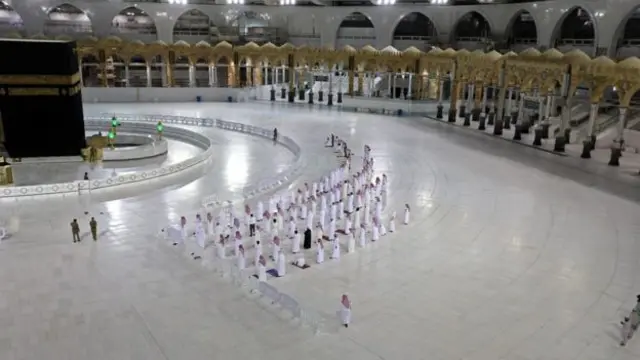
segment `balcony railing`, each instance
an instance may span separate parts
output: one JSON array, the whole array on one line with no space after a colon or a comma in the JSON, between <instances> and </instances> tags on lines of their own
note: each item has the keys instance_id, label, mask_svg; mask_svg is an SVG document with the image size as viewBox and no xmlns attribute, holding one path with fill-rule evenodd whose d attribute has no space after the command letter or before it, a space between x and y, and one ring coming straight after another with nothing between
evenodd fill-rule
<instances>
[{"instance_id":1,"label":"balcony railing","mask_svg":"<svg viewBox=\"0 0 640 360\"><path fill-rule=\"evenodd\" d=\"M394 35L393 40L407 41L428 41L432 39L432 36L417 36L404 35L400 36L395 36Z\"/></svg>"},{"instance_id":2,"label":"balcony railing","mask_svg":"<svg viewBox=\"0 0 640 360\"><path fill-rule=\"evenodd\" d=\"M594 45L594 39L558 39L557 41L557 45L572 45L576 46L583 45Z\"/></svg>"}]
</instances>

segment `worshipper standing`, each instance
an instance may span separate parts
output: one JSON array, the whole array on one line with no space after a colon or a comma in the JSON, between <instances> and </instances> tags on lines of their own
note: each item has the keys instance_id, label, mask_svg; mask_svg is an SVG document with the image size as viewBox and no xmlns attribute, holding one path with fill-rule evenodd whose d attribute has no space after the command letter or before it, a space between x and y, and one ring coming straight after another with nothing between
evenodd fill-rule
<instances>
[{"instance_id":1,"label":"worshipper standing","mask_svg":"<svg viewBox=\"0 0 640 360\"><path fill-rule=\"evenodd\" d=\"M210 238L214 233L214 223L212 214L209 211L207 214L207 234Z\"/></svg>"},{"instance_id":2,"label":"worshipper standing","mask_svg":"<svg viewBox=\"0 0 640 360\"><path fill-rule=\"evenodd\" d=\"M318 239L316 243L317 244L316 249L316 261L319 265L320 264L324 262L324 245L322 239Z\"/></svg>"},{"instance_id":3,"label":"worshipper standing","mask_svg":"<svg viewBox=\"0 0 640 360\"><path fill-rule=\"evenodd\" d=\"M380 236L378 220L375 218L374 218L372 226L372 237L371 241L374 242L378 240Z\"/></svg>"},{"instance_id":4,"label":"worshipper standing","mask_svg":"<svg viewBox=\"0 0 640 360\"><path fill-rule=\"evenodd\" d=\"M225 244L225 237L222 235L221 234L218 242L217 245L217 252L218 258L223 259L227 258L226 257Z\"/></svg>"},{"instance_id":5,"label":"worshipper standing","mask_svg":"<svg viewBox=\"0 0 640 360\"><path fill-rule=\"evenodd\" d=\"M256 214L257 214L256 218L257 222L261 222L263 218L264 212L264 207L262 201L259 201L257 204L257 210Z\"/></svg>"},{"instance_id":6,"label":"worshipper standing","mask_svg":"<svg viewBox=\"0 0 640 360\"><path fill-rule=\"evenodd\" d=\"M239 248L242 244L242 236L240 232L238 231L236 231L234 239L234 255L237 256L239 252Z\"/></svg>"},{"instance_id":7,"label":"worshipper standing","mask_svg":"<svg viewBox=\"0 0 640 360\"><path fill-rule=\"evenodd\" d=\"M331 259L339 260L340 258L340 246L339 239L337 234L334 234L333 237L333 245Z\"/></svg>"},{"instance_id":8,"label":"worshipper standing","mask_svg":"<svg viewBox=\"0 0 640 360\"><path fill-rule=\"evenodd\" d=\"M278 277L283 277L286 273L286 260L284 252L281 249L278 255L277 266L277 271Z\"/></svg>"},{"instance_id":9,"label":"worshipper standing","mask_svg":"<svg viewBox=\"0 0 640 360\"><path fill-rule=\"evenodd\" d=\"M264 283L267 279L266 272L266 260L263 255L260 255L259 258L257 267L258 273L258 280Z\"/></svg>"},{"instance_id":10,"label":"worshipper standing","mask_svg":"<svg viewBox=\"0 0 640 360\"><path fill-rule=\"evenodd\" d=\"M242 244L239 247L239 251L236 258L236 263L239 270L244 270L246 266L245 254L245 250Z\"/></svg>"},{"instance_id":11,"label":"worshipper standing","mask_svg":"<svg viewBox=\"0 0 640 360\"><path fill-rule=\"evenodd\" d=\"M339 313L342 324L346 329L350 323L351 319L351 303L347 295L345 293L343 296L342 294L341 305L341 309Z\"/></svg>"},{"instance_id":12,"label":"worshipper standing","mask_svg":"<svg viewBox=\"0 0 640 360\"><path fill-rule=\"evenodd\" d=\"M274 145L277 143L278 139L278 129L276 128L274 128L273 133L273 139Z\"/></svg>"},{"instance_id":13,"label":"worshipper standing","mask_svg":"<svg viewBox=\"0 0 640 360\"><path fill-rule=\"evenodd\" d=\"M73 243L80 242L81 242L80 234L80 230L79 225L77 219L73 219L71 223L70 223L72 234L73 239Z\"/></svg>"},{"instance_id":14,"label":"worshipper standing","mask_svg":"<svg viewBox=\"0 0 640 360\"><path fill-rule=\"evenodd\" d=\"M256 247L254 262L255 266L258 266L260 258L262 257L262 245L260 241L257 241L256 244L255 249Z\"/></svg>"},{"instance_id":15,"label":"worshipper standing","mask_svg":"<svg viewBox=\"0 0 640 360\"><path fill-rule=\"evenodd\" d=\"M361 247L365 247L366 243L366 228L365 224L361 224L360 226L359 241L359 246Z\"/></svg>"},{"instance_id":16,"label":"worshipper standing","mask_svg":"<svg viewBox=\"0 0 640 360\"><path fill-rule=\"evenodd\" d=\"M404 217L404 225L408 225L410 220L410 209L409 204L405 204Z\"/></svg>"},{"instance_id":17,"label":"worshipper standing","mask_svg":"<svg viewBox=\"0 0 640 360\"><path fill-rule=\"evenodd\" d=\"M305 249L309 249L311 248L312 238L312 232L310 227L307 227L307 228L304 233L304 243L303 248Z\"/></svg>"},{"instance_id":18,"label":"worshipper standing","mask_svg":"<svg viewBox=\"0 0 640 360\"><path fill-rule=\"evenodd\" d=\"M292 242L292 252L293 254L297 254L300 250L300 243L301 238L300 234L296 228Z\"/></svg>"},{"instance_id":19,"label":"worshipper standing","mask_svg":"<svg viewBox=\"0 0 640 360\"><path fill-rule=\"evenodd\" d=\"M382 220L380 220L378 221L380 229L380 234L381 236L385 236L387 233L386 227L385 226Z\"/></svg>"},{"instance_id":20,"label":"worshipper standing","mask_svg":"<svg viewBox=\"0 0 640 360\"><path fill-rule=\"evenodd\" d=\"M348 236L348 253L352 253L355 252L355 237L354 232L350 232Z\"/></svg>"},{"instance_id":21,"label":"worshipper standing","mask_svg":"<svg viewBox=\"0 0 640 360\"><path fill-rule=\"evenodd\" d=\"M280 251L280 244L281 246L280 238L277 236L276 235L273 239L272 244L272 253L271 257L273 261L277 262L278 260L278 255Z\"/></svg>"},{"instance_id":22,"label":"worshipper standing","mask_svg":"<svg viewBox=\"0 0 640 360\"><path fill-rule=\"evenodd\" d=\"M358 228L360 225L360 207L357 207L355 212L353 226L351 227L355 228Z\"/></svg>"},{"instance_id":23,"label":"worshipper standing","mask_svg":"<svg viewBox=\"0 0 640 360\"><path fill-rule=\"evenodd\" d=\"M397 212L393 211L389 220L389 232L391 233L395 232L395 225L396 213Z\"/></svg>"},{"instance_id":24,"label":"worshipper standing","mask_svg":"<svg viewBox=\"0 0 640 360\"><path fill-rule=\"evenodd\" d=\"M252 237L255 235L256 223L256 218L255 218L253 213L251 213L249 219L249 236Z\"/></svg>"},{"instance_id":25,"label":"worshipper standing","mask_svg":"<svg viewBox=\"0 0 640 360\"><path fill-rule=\"evenodd\" d=\"M311 228L313 226L314 214L313 212L309 212L306 219L306 226L307 228Z\"/></svg>"},{"instance_id":26,"label":"worshipper standing","mask_svg":"<svg viewBox=\"0 0 640 360\"><path fill-rule=\"evenodd\" d=\"M352 224L351 220L350 215L347 214L345 217L344 229L344 233L348 236L351 232Z\"/></svg>"},{"instance_id":27,"label":"worshipper standing","mask_svg":"<svg viewBox=\"0 0 640 360\"><path fill-rule=\"evenodd\" d=\"M194 260L202 259L202 254L205 248L206 234L203 226L201 222L196 224L195 235L195 246L191 254Z\"/></svg>"}]
</instances>

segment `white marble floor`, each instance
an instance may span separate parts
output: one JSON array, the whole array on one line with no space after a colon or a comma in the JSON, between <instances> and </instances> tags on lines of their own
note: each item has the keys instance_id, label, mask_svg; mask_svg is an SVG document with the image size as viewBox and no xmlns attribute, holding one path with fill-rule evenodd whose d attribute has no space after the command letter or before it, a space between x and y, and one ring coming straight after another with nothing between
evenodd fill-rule
<instances>
[{"instance_id":1,"label":"white marble floor","mask_svg":"<svg viewBox=\"0 0 640 360\"><path fill-rule=\"evenodd\" d=\"M618 321L632 306L640 288L640 232L638 203L624 197L637 198L637 188L630 183L611 183L567 163L567 159L485 137L473 136L463 129L418 120L254 104L88 105L86 112L156 113L212 116L279 129L299 143L313 164L299 182L316 177L336 165L321 143L329 131L346 138L357 152L366 142L372 145L377 171L390 175L389 206L399 209L406 202L413 207L413 222L375 245L341 259L272 280L273 284L331 320L338 307L341 293L348 292L353 302L353 324L347 329L330 328L318 336L292 326L239 294L238 290L157 241L153 235L165 220L197 207L197 199L214 189L232 194L241 187L232 184L257 181L271 169L288 163L285 155L257 153L243 161L234 161L239 145L222 154L224 175L179 187L163 189L115 201L94 200L84 205L93 215L103 211L105 232L97 243L72 244L67 223L82 207L63 202L26 202L10 208L23 219L20 233L0 245L0 359L202 359L207 357L249 359L477 359L481 360L568 359L626 360L640 357L640 343L634 338L626 348L620 348Z\"/></svg>"}]
</instances>

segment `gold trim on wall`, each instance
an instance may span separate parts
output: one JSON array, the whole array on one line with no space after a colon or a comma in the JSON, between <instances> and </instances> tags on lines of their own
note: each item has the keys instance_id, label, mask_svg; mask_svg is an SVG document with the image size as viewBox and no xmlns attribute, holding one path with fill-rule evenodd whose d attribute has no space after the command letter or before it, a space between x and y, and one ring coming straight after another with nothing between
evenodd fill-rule
<instances>
[{"instance_id":1,"label":"gold trim on wall","mask_svg":"<svg viewBox=\"0 0 640 360\"><path fill-rule=\"evenodd\" d=\"M81 77L80 72L77 72L72 75L0 75L0 84L5 85L44 85L65 86L74 85L79 82Z\"/></svg>"}]
</instances>

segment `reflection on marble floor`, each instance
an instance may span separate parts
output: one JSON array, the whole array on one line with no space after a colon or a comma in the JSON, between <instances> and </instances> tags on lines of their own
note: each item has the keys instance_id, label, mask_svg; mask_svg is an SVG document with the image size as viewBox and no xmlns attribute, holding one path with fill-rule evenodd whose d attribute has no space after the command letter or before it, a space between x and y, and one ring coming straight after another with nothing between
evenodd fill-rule
<instances>
[{"instance_id":1,"label":"reflection on marble floor","mask_svg":"<svg viewBox=\"0 0 640 360\"><path fill-rule=\"evenodd\" d=\"M268 127L277 127L298 142L311 161L308 179L336 165L321 144L329 131L346 138L359 155L365 142L372 146L377 172L390 174L389 207L398 208L411 203L413 223L375 245L341 259L275 280L271 283L332 320L342 293L348 292L353 302L353 326L316 336L288 324L238 294L235 288L155 240L154 233L169 220L199 207L199 199L213 190L233 197L242 183L259 181L291 160L286 152L236 134L228 134L231 144L219 155L219 165L194 182L113 201L77 199L48 202L0 203L0 217L8 211L21 219L20 233L0 245L0 359L9 359L247 359L388 359L555 360L564 359L631 360L640 357L640 342L635 339L620 349L618 321L633 305L640 288L640 227L637 222L640 205L623 197L638 192L631 184L619 184L614 193L597 177L557 157L489 138L470 136L465 130L413 119L245 104L150 104L86 105L85 114L108 112L213 116ZM85 208L98 217L101 227L108 232L96 243L72 244L68 226L69 218L77 216L86 232ZM239 152L244 160L233 159Z\"/></svg>"}]
</instances>

